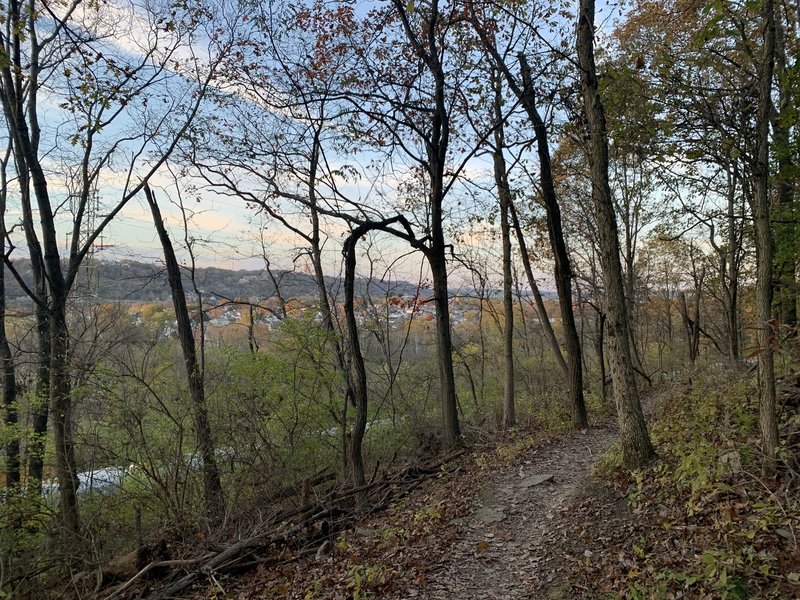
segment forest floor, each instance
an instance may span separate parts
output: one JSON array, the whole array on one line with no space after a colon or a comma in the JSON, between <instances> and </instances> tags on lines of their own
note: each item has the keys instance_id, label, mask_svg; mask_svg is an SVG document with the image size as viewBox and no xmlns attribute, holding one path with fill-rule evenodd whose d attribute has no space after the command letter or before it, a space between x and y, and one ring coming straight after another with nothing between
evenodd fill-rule
<instances>
[{"instance_id":1,"label":"forest floor","mask_svg":"<svg viewBox=\"0 0 800 600\"><path fill-rule=\"evenodd\" d=\"M619 451L613 449L616 434L613 418L603 419L587 430L557 433L520 429L472 448L442 468L439 477L426 477L414 491L380 511L355 521L320 545L286 551L278 563L274 559L242 574L209 576L194 586L190 597L246 600L266 598L361 600L368 598L446 600L499 599L722 598L800 599L800 371L779 381L779 432L783 441L779 471L768 478L760 473L757 428L757 389L751 376L710 372L663 385L643 402L659 458L646 468L631 472L619 465Z\"/></svg>"},{"instance_id":2,"label":"forest floor","mask_svg":"<svg viewBox=\"0 0 800 600\"><path fill-rule=\"evenodd\" d=\"M573 525L568 517L571 504L590 479L593 464L613 441L615 434L607 425L581 431L571 432L521 454L518 458L491 472L475 487L470 499L471 513L453 522L456 532L452 543L440 561L428 569L426 585L408 587L404 596L442 600L454 598L503 600L508 599L539 598L562 594L560 576L563 565L562 539L570 534Z\"/></svg>"},{"instance_id":3,"label":"forest floor","mask_svg":"<svg viewBox=\"0 0 800 600\"><path fill-rule=\"evenodd\" d=\"M586 430L554 434L522 432L472 451L460 459L455 473L433 480L379 514L371 516L336 538L329 553L320 553L288 562L281 568L265 569L245 578L217 582L217 594L211 586L196 597L255 598L341 598L500 599L572 597L561 591L565 544L575 524L568 517L571 504L592 482L592 467L616 437L614 426L608 421Z\"/></svg>"}]
</instances>

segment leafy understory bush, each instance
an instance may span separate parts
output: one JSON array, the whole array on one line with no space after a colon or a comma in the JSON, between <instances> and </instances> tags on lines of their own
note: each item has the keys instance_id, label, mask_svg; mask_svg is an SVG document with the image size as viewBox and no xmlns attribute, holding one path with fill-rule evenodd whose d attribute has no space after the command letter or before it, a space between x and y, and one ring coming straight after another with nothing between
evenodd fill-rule
<instances>
[{"instance_id":1,"label":"leafy understory bush","mask_svg":"<svg viewBox=\"0 0 800 600\"><path fill-rule=\"evenodd\" d=\"M618 580L612 587L627 598L787 598L800 596L800 495L798 475L794 468L799 448L788 443L785 435L781 446L782 467L776 477L762 477L760 469L760 450L758 445L757 390L754 382L745 378L722 379L720 375L694 379L694 383L662 404L651 429L660 457L651 467L625 476L611 452L601 466L605 473L626 481L628 506L633 514L628 542L617 558ZM797 429L800 394L782 397L781 431L786 433Z\"/></svg>"}]
</instances>

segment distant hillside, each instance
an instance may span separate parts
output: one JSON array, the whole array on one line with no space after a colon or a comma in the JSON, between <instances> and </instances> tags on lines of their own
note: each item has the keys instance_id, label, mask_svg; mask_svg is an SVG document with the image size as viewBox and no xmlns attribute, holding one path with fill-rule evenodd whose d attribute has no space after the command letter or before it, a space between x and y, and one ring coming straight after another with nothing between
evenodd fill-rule
<instances>
[{"instance_id":1,"label":"distant hillside","mask_svg":"<svg viewBox=\"0 0 800 600\"><path fill-rule=\"evenodd\" d=\"M164 301L169 299L170 292L165 271L161 265L126 260L118 262L95 261L92 266L84 268L74 291L75 296L90 296L102 301ZM206 294L223 298L256 300L275 296L275 285L265 270L232 270L213 267L197 268L196 278L197 286ZM283 296L289 298L315 296L317 292L313 279L309 274L287 271L275 271L274 274ZM416 285L403 281L387 282L373 281L369 283L369 293L380 298L388 293L399 295L409 295L417 292ZM9 300L24 300L28 297L6 268L6 286ZM29 261L14 261L15 268L30 286L32 281ZM328 277L327 284L334 293L341 293L342 283L339 278ZM359 279L356 283L356 294L364 294L367 289L367 280ZM188 273L184 273L184 285L187 291L192 289Z\"/></svg>"}]
</instances>

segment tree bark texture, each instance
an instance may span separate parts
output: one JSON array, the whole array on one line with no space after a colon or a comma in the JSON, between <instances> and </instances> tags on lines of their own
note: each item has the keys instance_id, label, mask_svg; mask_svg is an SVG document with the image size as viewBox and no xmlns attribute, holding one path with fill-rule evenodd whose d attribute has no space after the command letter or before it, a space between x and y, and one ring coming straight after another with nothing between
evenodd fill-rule
<instances>
[{"instance_id":1,"label":"tree bark texture","mask_svg":"<svg viewBox=\"0 0 800 600\"><path fill-rule=\"evenodd\" d=\"M774 327L772 312L773 284L773 242L770 224L769 189L769 136L772 83L775 59L775 13L773 0L765 0L763 7L763 56L760 68L758 86L759 95L756 128L754 176L754 191L751 208L753 215L756 250L756 314L758 322L758 368L760 392L759 409L759 420L765 472L770 473L774 472L778 443L773 345Z\"/></svg>"},{"instance_id":2,"label":"tree bark texture","mask_svg":"<svg viewBox=\"0 0 800 600\"><path fill-rule=\"evenodd\" d=\"M356 227L347 238L342 251L345 261L345 274L344 283L345 293L344 306L348 361L350 366L349 375L349 387L352 392L356 408L356 415L350 435L349 453L350 475L353 486L358 487L365 485L365 476L363 460L362 445L368 417L368 393L365 363L361 349L355 312L355 295L356 247L359 240L370 231L377 229L384 229L401 220L400 216L377 222L366 222Z\"/></svg>"},{"instance_id":3,"label":"tree bark texture","mask_svg":"<svg viewBox=\"0 0 800 600\"><path fill-rule=\"evenodd\" d=\"M604 339L605 323L606 317L602 312L598 311L596 319L596 334L595 347L598 359L598 364L600 372L601 398L604 405L608 404L606 377L605 343Z\"/></svg>"},{"instance_id":4,"label":"tree bark texture","mask_svg":"<svg viewBox=\"0 0 800 600\"><path fill-rule=\"evenodd\" d=\"M355 487L365 486L365 473L363 460L362 445L367 423L368 396L366 370L361 350L357 324L355 316L354 285L356 265L356 245L360 237L366 233L363 226L353 231L344 244L343 253L345 260L345 277L344 282L345 294L344 305L348 360L350 365L348 386L355 404L356 414L352 428L349 434L349 464L351 484Z\"/></svg>"},{"instance_id":5,"label":"tree bark texture","mask_svg":"<svg viewBox=\"0 0 800 600\"><path fill-rule=\"evenodd\" d=\"M335 365L341 375L344 389L342 404L342 457L343 467L345 471L351 466L348 462L348 455L352 454L352 440L348 438L346 418L349 403L356 404L355 394L352 388L348 364L345 351L340 342L330 301L323 268L322 250L319 213L317 201L317 174L321 152L320 137L320 128L316 128L314 132L309 170L308 195L312 231L309 239L310 251L323 323L329 336L329 342L333 348L336 361ZM358 447L357 455L361 456L361 451ZM361 466L363 472L363 460Z\"/></svg>"},{"instance_id":6,"label":"tree bark texture","mask_svg":"<svg viewBox=\"0 0 800 600\"><path fill-rule=\"evenodd\" d=\"M640 403L630 345L617 224L610 190L608 172L608 144L606 122L603 104L599 96L594 55L594 0L580 0L577 33L577 51L580 74L580 83L589 140L589 158L591 173L592 193L598 232L600 256L606 295L606 336L615 403L617 411L624 464L631 468L643 466L653 459L655 454L649 436Z\"/></svg>"},{"instance_id":7,"label":"tree bark texture","mask_svg":"<svg viewBox=\"0 0 800 600\"><path fill-rule=\"evenodd\" d=\"M699 351L699 339L700 335L699 328L699 301L694 303L698 309L694 311L693 318L689 316L688 305L685 292L681 291L678 297L678 303L686 335L688 356L690 364L695 365Z\"/></svg>"},{"instance_id":8,"label":"tree bark texture","mask_svg":"<svg viewBox=\"0 0 800 600\"><path fill-rule=\"evenodd\" d=\"M73 405L71 396L69 368L69 337L64 303L54 304L50 311L51 350L50 371L51 414L53 428L56 464L59 486L59 503L63 525L68 533L77 535L80 530L80 522L77 499L78 480L75 456L75 448L73 426Z\"/></svg>"},{"instance_id":9,"label":"tree bark texture","mask_svg":"<svg viewBox=\"0 0 800 600\"><path fill-rule=\"evenodd\" d=\"M443 244L432 247L428 253L433 283L434 299L437 313L436 318L437 360L438 364L440 388L440 396L443 422L442 441L445 448L452 448L460 443L461 438L453 363L453 347L450 327L449 306L449 295L445 249Z\"/></svg>"},{"instance_id":10,"label":"tree bark texture","mask_svg":"<svg viewBox=\"0 0 800 600\"><path fill-rule=\"evenodd\" d=\"M17 0L11 0L7 12L13 34L2 39L5 59L0 66L0 94L19 178L24 230L32 264L36 289L33 298L37 305L37 321L40 337L39 376L41 380L39 401L44 402L42 394L47 392L54 433L61 524L66 534L77 537L80 527L76 490L78 485L72 426L72 403L68 365L68 331L66 319L66 305L69 288L63 272L56 233L54 212L50 201L47 180L38 155L40 134L37 110L37 97L39 89L39 47L36 42L35 20ZM48 423L43 409L35 413L30 476L34 487L40 487L42 472L45 434ZM32 41L28 56L23 56L22 41L26 38ZM35 230L33 198L36 202L40 239Z\"/></svg>"},{"instance_id":11,"label":"tree bark texture","mask_svg":"<svg viewBox=\"0 0 800 600\"><path fill-rule=\"evenodd\" d=\"M35 297L35 314L38 348L35 387L30 407L31 419L31 432L28 438L27 451L28 458L27 481L27 488L30 493L36 496L40 495L44 468L44 453L49 421L50 375L49 369L51 354L50 330L48 309L49 301L46 272L40 244L35 229L31 192L31 176L28 166L30 160L36 160L36 156L30 157L20 152L17 138L27 135L28 129L24 119L24 113L16 108L14 104L20 100L16 90L12 93L5 93L3 97L3 105L12 141L14 160L16 166L22 213L22 223L31 263L31 268L34 287L32 291ZM3 87L14 86L14 78L3 70Z\"/></svg>"}]
</instances>

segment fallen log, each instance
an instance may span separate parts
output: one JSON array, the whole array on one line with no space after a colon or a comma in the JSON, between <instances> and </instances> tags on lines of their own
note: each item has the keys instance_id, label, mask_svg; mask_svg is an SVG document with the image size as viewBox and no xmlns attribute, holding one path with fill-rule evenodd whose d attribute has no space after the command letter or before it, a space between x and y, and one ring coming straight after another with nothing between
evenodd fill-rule
<instances>
[{"instance_id":1,"label":"fallen log","mask_svg":"<svg viewBox=\"0 0 800 600\"><path fill-rule=\"evenodd\" d=\"M144 567L123 585L118 588L110 595L106 597L106 600L113 600L120 597L125 591L129 589L138 581L151 571L160 568L166 568L182 566L191 566L209 558L214 555L212 554L193 559L179 559L156 561L150 563Z\"/></svg>"},{"instance_id":2,"label":"fallen log","mask_svg":"<svg viewBox=\"0 0 800 600\"><path fill-rule=\"evenodd\" d=\"M213 572L215 568L234 556L243 551L250 549L264 547L265 541L261 535L256 537L245 539L233 545L206 561L198 571L191 572L166 588L156 593L152 598L155 600L160 600L172 597L188 588L203 574Z\"/></svg>"},{"instance_id":3,"label":"fallen log","mask_svg":"<svg viewBox=\"0 0 800 600\"><path fill-rule=\"evenodd\" d=\"M301 496L303 501L308 501L309 492L315 487L333 480L336 478L336 474L327 467L320 471L312 477L305 479L298 483L279 488L270 495L270 503L276 503L277 501L296 496Z\"/></svg>"},{"instance_id":4,"label":"fallen log","mask_svg":"<svg viewBox=\"0 0 800 600\"><path fill-rule=\"evenodd\" d=\"M358 487L332 490L324 497L297 507L276 513L264 523L269 528L254 536L241 540L218 552L205 555L201 558L184 561L158 561L144 567L132 578L105 599L117 600L139 580L152 570L161 567L197 567L150 596L151 600L164 600L178 596L201 578L215 573L234 570L239 571L250 566L281 561L278 557L258 557L254 555L283 548L292 547L300 550L301 555L308 554L303 549L336 531L341 530L356 518L364 514L352 501L353 495L366 494L370 499L371 512L385 508L392 498L409 493L423 482L442 473L442 467L464 454L463 448L417 466L403 469L394 474Z\"/></svg>"}]
</instances>

